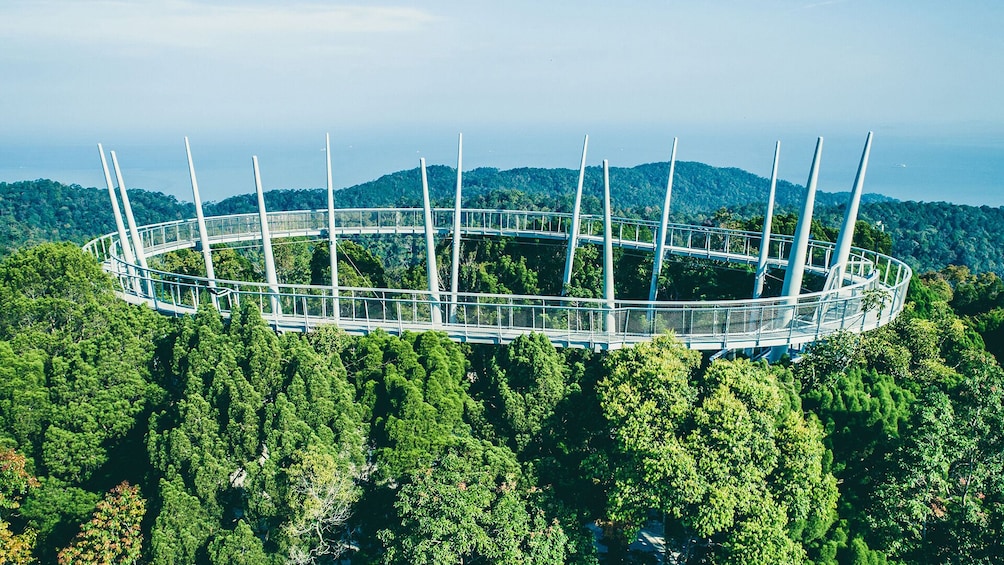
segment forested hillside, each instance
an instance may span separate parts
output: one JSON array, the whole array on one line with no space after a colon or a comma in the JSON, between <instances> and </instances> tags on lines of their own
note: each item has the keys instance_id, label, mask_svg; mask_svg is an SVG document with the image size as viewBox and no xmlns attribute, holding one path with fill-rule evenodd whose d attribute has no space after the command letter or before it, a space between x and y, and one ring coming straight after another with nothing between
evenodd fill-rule
<instances>
[{"instance_id":1,"label":"forested hillside","mask_svg":"<svg viewBox=\"0 0 1004 565\"><path fill-rule=\"evenodd\" d=\"M908 202L874 202L861 205L860 218L876 223L880 221L893 240L893 253L911 262L912 266L922 271L940 269L948 265L965 266L976 272L993 272L1004 276L1004 207L995 208L987 206L977 207L951 204L943 202L926 203Z\"/></svg>"},{"instance_id":2,"label":"forested hillside","mask_svg":"<svg viewBox=\"0 0 1004 565\"><path fill-rule=\"evenodd\" d=\"M1004 372L986 348L1003 329L1004 284L996 277L953 268L914 279L906 312L895 323L863 336L843 334L812 346L798 364L767 365L742 359L710 361L667 336L645 345L608 354L554 349L542 335L525 335L506 347L458 345L437 333L351 337L329 327L310 334L275 335L252 304L225 321L206 303L195 317L171 319L119 300L95 261L72 244L46 244L15 253L0 263L0 563L333 563L338 554L357 563L650 563L653 556L628 549L640 527L666 536L674 560L689 563L994 563L1004 550L999 532L1004 530ZM530 242L472 243L464 274L467 285L539 291L536 262L549 260ZM749 280L724 278L708 263L684 262L669 269L666 282L695 289L748 287ZM346 245L344 270L356 277L419 276L420 268L394 273L363 247ZM309 278L326 279L320 248L305 242L289 247L307 258L284 263ZM593 288L597 260L584 249L574 284ZM626 293L631 282L631 255L618 258ZM168 259L187 264L185 250Z\"/></svg>"},{"instance_id":3,"label":"forested hillside","mask_svg":"<svg viewBox=\"0 0 1004 565\"><path fill-rule=\"evenodd\" d=\"M965 266L976 272L1004 273L1004 229L1004 208L978 207L940 203L899 202L877 195L864 195L859 218L891 236L891 252L921 272L953 265ZM32 243L65 240L81 243L94 236L115 230L106 191L42 180L0 184L0 257ZM721 223L722 218L746 220L762 217L767 185L767 180L739 169L717 168L694 162L679 162L671 207L674 221ZM482 168L464 172L465 205L472 207L523 207L571 211L578 171L566 169L516 169L504 171ZM629 216L658 219L664 195L668 163L652 163L631 168L611 168L611 187L615 213ZM336 191L337 207L420 205L420 179L417 169L389 174L374 181ZM194 217L192 205L159 193L130 189L130 199L140 224ZM265 196L269 210L320 209L327 207L325 191L319 189L271 190ZM431 166L428 171L434 205L452 207L456 170L443 166ZM847 194L818 193L815 216L826 226L839 226ZM252 193L205 204L207 215L256 212L256 202ZM587 168L583 208L590 213L601 212L602 176L598 167ZM778 185L778 209L781 213L798 211L803 188L781 181ZM744 225L759 231L759 226L744 221Z\"/></svg>"},{"instance_id":4,"label":"forested hillside","mask_svg":"<svg viewBox=\"0 0 1004 565\"><path fill-rule=\"evenodd\" d=\"M97 235L114 231L115 225L110 205L107 189L85 188L75 185L64 185L53 181L41 180L10 183L0 182L0 258L17 249L48 241L71 241L82 244ZM194 206L188 203L179 203L174 197L144 190L130 189L128 193L137 222L141 224L194 217Z\"/></svg>"},{"instance_id":5,"label":"forested hillside","mask_svg":"<svg viewBox=\"0 0 1004 565\"><path fill-rule=\"evenodd\" d=\"M65 240L79 242L115 230L106 189L83 188L47 180L0 183L0 251L0 256L25 245L44 241ZM482 168L464 173L464 191L468 206L531 206L543 209L571 211L578 171L566 169L516 169L505 171ZM766 180L738 169L721 169L698 163L682 162L678 164L673 204L674 214L681 219L709 214L722 207L737 209L765 201ZM612 168L611 179L614 204L619 213L656 218L663 200L668 169L668 163L657 163L630 168ZM376 180L336 192L336 207L421 206L420 176L417 169L386 175ZM130 188L130 200L140 224L194 217L193 205L159 193ZM266 204L270 210L321 209L327 206L325 191L318 189L274 190L266 193ZM455 186L455 170L444 166L432 166L427 170L434 205L452 206ZM206 215L257 212L257 203L252 193L205 204ZM602 175L598 168L590 167L586 174L584 208L594 214L601 211ZM801 196L799 187L781 181L778 190L778 202L782 208L796 205ZM845 196L820 193L820 205L843 203Z\"/></svg>"}]
</instances>

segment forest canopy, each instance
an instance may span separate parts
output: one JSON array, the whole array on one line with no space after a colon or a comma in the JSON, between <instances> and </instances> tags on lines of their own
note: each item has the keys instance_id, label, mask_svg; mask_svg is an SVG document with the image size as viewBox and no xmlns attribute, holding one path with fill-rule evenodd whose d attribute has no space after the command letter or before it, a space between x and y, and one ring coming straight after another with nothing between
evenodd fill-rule
<instances>
[{"instance_id":1,"label":"forest canopy","mask_svg":"<svg viewBox=\"0 0 1004 565\"><path fill-rule=\"evenodd\" d=\"M666 540L662 550L678 563L995 563L1004 552L1004 370L1004 284L999 277L1001 210L875 199L862 205L855 244L899 256L926 270L911 281L906 310L894 323L863 335L840 333L810 346L799 356L771 365L737 356L714 360L685 348L671 335L616 353L556 348L541 334L527 334L504 346L457 344L437 332L351 336L329 326L307 334L276 334L251 302L226 317L205 302L194 316L168 318L116 298L113 282L78 245L89 237L114 230L104 191L37 181L0 185L0 386L0 563L335 563L345 557L353 563L651 563L655 556L632 545L641 532ZM527 240L466 240L460 279L464 288L498 293L558 293L560 281L542 275L564 260L564 247ZM682 163L675 219L757 231L761 179L736 171ZM469 175L471 205L570 208L572 170L476 170ZM424 265L406 260L408 245L378 239L340 242L338 260L342 284L423 286ZM749 296L749 271L724 272L711 262L675 260L667 264L659 293L678 298ZM276 253L283 281L324 284L330 280L328 248L303 239L282 242ZM665 167L657 164L619 170L612 180L644 190L615 192L621 214L654 218ZM339 192L341 205L415 204L414 170ZM159 194L134 189L129 193L141 224L192 216L191 206ZM651 272L643 256L617 253L617 296L644 295ZM599 253L587 245L578 251L570 294L593 297L601 285ZM222 246L213 250L219 276L258 280L260 256ZM321 191L273 191L267 196L274 209L324 207ZM834 239L844 196L824 197L812 237ZM187 249L157 259L178 272L202 274L201 255ZM439 204L451 204L452 169L434 166L429 172ZM797 187L786 187L776 232L793 231ZM209 214L253 211L241 196L206 207ZM585 207L598 211L596 171L591 171ZM976 233L986 244L953 247ZM702 197L685 195L699 185L714 189ZM714 191L736 201L724 210Z\"/></svg>"},{"instance_id":2,"label":"forest canopy","mask_svg":"<svg viewBox=\"0 0 1004 565\"><path fill-rule=\"evenodd\" d=\"M995 533L1004 527L1004 447L999 431L1004 422L1004 372L986 348L1002 325L1000 281L956 269L915 278L906 312L892 324L864 335L840 334L811 346L797 363L766 364L741 358L710 361L667 335L645 345L609 353L554 348L542 334L528 334L505 346L460 345L438 333L350 336L330 326L308 334L275 334L251 302L226 319L205 303L194 317L167 318L115 298L112 283L92 258L72 244L46 244L15 253L0 264L0 557L11 563L236 563L326 563L347 556L354 563L587 563L644 562L652 556L630 549L641 528L666 539L666 551L686 563L991 563L1004 549ZM528 259L517 241L496 250Z\"/></svg>"}]
</instances>

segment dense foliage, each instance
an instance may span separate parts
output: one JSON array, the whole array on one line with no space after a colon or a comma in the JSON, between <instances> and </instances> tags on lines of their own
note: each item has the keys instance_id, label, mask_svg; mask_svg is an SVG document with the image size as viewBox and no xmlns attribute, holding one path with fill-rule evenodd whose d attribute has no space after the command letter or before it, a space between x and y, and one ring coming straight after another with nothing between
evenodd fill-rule
<instances>
[{"instance_id":1,"label":"dense foliage","mask_svg":"<svg viewBox=\"0 0 1004 565\"><path fill-rule=\"evenodd\" d=\"M13 252L0 262L0 563L334 563L347 556L354 563L584 563L650 562L653 556L630 549L640 530L665 538L667 556L679 563L995 563L1004 552L1004 373L997 360L1004 352L1004 286L986 249L938 259L938 249L971 232L999 219L995 210L881 201L863 205L855 244L898 255L914 220L896 207L958 226L939 239L926 235L906 258L941 268L913 278L906 312L891 325L864 335L839 334L810 346L799 359L769 366L744 359L710 361L669 337L608 354L554 348L543 335L528 334L503 347L458 345L439 333L350 336L328 327L309 334L276 335L250 302L227 319L204 303L196 315L172 320L114 298L112 281L75 244L45 244ZM580 247L570 288L560 289L555 267L564 261L564 246L551 241L469 239L462 244L461 290L522 294L567 292L574 296L596 296L603 285L598 248ZM25 242L63 236L78 241L112 227L82 220L108 193L41 182L0 186L4 206L25 200L35 184L78 206L50 214L42 203L5 209L8 231L31 221L39 230L10 240L3 254ZM426 276L420 241L375 239L339 242L338 265L342 285L424 287ZM487 206L530 205L564 208L552 191L571 192L572 171L478 170L469 175L472 202ZM659 296L678 298L748 296L752 272L692 259L667 262ZM277 242L276 257L283 282L329 283L328 245L293 238ZM617 296L643 297L651 275L650 256L617 251ZM219 277L262 280L261 257L255 248L213 249ZM145 222L190 215L184 204L137 190L132 203ZM756 230L761 220L708 202L688 205L709 224ZM689 173L736 199L738 173L699 166ZM617 171L622 182L662 191L661 169L655 165ZM160 265L180 273L203 274L201 254L184 250L162 256ZM387 177L386 203L413 203L413 171ZM322 207L317 191L269 193L276 208ZM840 208L830 208L813 227L813 237L832 240ZM452 170L436 166L429 172L442 202L448 202ZM625 198L624 212L655 217L641 202L660 199L641 191ZM342 204L372 205L362 188L341 191ZM774 231L790 233L797 218L781 211ZM219 213L245 210L239 199L217 204ZM587 207L598 208L596 177L590 179ZM449 264L448 240L437 249L441 267ZM972 268L941 265L954 260L972 261Z\"/></svg>"},{"instance_id":2,"label":"dense foliage","mask_svg":"<svg viewBox=\"0 0 1004 565\"><path fill-rule=\"evenodd\" d=\"M307 335L276 335L250 303L226 321L206 303L194 317L171 320L118 300L97 263L70 244L47 244L16 253L0 263L0 534L4 563L324 563L348 556L356 563L608 563L646 559L628 547L641 527L665 536L674 560L690 563L991 563L1004 549L996 532L1004 531L1004 403L1004 372L984 346L999 352L1004 286L994 275L953 268L914 279L907 313L890 326L861 336L841 334L812 346L797 363L770 366L741 359L709 362L669 337L611 354L555 349L543 335L525 335L506 347L461 346L436 333L351 337L329 327ZM484 246L471 241L464 262L468 280L489 290L539 290L536 274L555 252L532 242L486 242L511 261L489 261ZM363 247L345 244L346 265L363 264L354 277L395 276ZM288 262L310 279L328 278L306 243ZM588 290L597 264L587 250L577 268L575 283ZM699 286L714 278L713 265L693 263L689 280ZM629 270L631 256L620 256L620 269Z\"/></svg>"},{"instance_id":3,"label":"dense foliage","mask_svg":"<svg viewBox=\"0 0 1004 565\"><path fill-rule=\"evenodd\" d=\"M48 241L71 241L82 244L92 237L116 230L111 211L107 189L83 188L78 185L65 185L49 180L41 179L36 181L0 182L0 258L19 248ZM194 205L178 202L174 197L144 190L129 189L128 194L137 222L144 224L194 217Z\"/></svg>"},{"instance_id":4,"label":"dense foliage","mask_svg":"<svg viewBox=\"0 0 1004 565\"><path fill-rule=\"evenodd\" d=\"M880 222L893 239L893 254L906 260L916 269L923 271L939 270L949 265L965 266L976 272L993 272L1004 276L1004 256L1001 252L1000 242L1004 240L1004 208L980 207L950 204L943 202L879 202L862 204L860 215L862 219L875 223Z\"/></svg>"}]
</instances>

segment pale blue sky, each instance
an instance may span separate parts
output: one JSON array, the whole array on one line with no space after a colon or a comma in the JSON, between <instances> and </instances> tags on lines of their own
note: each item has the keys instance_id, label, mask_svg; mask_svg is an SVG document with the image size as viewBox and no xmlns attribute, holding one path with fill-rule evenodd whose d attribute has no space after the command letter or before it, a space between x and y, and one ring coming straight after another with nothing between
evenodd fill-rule
<instances>
[{"instance_id":1,"label":"pale blue sky","mask_svg":"<svg viewBox=\"0 0 1004 565\"><path fill-rule=\"evenodd\" d=\"M971 145L1004 162L1004 34L1004 3L995 1L791 0L680 2L506 1L394 3L26 0L0 2L0 181L64 165L65 182L100 184L93 146L98 140L119 151L129 184L186 195L174 171L161 178L156 171L186 166L177 153L181 135L190 135L197 157L237 169L253 152L261 155L267 185L321 185L299 174L299 161L280 157L294 148L313 160L327 130L333 133L346 185L414 165L417 153L450 164L457 131L464 131L470 166L576 166L582 133L591 133L592 157L623 165L666 159L672 136L680 136L680 158L741 167L766 175L774 140L781 137L791 158L788 179L803 183L815 134L834 141L833 169L852 170L866 131L875 130L878 157L884 141L941 140L953 147ZM220 179L220 196L240 190ZM911 156L887 153L892 167ZM983 175L996 182L999 163Z\"/></svg>"}]
</instances>

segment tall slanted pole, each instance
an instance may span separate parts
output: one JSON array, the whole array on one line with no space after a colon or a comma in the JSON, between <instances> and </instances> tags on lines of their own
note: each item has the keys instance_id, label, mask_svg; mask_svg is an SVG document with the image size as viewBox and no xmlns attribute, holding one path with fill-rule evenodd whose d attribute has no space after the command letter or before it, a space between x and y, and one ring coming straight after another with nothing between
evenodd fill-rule
<instances>
[{"instance_id":1,"label":"tall slanted pole","mask_svg":"<svg viewBox=\"0 0 1004 565\"><path fill-rule=\"evenodd\" d=\"M654 257L653 271L650 286L649 301L655 301L657 297L659 279L664 261L666 237L668 226L672 190L675 173L675 165L677 150L677 138L674 138L673 143L670 164L669 176L667 185Z\"/></svg>"},{"instance_id":2,"label":"tall slanted pole","mask_svg":"<svg viewBox=\"0 0 1004 565\"><path fill-rule=\"evenodd\" d=\"M339 323L340 315L340 307L338 283L337 246L335 231L334 202L334 194L332 172L330 144L330 135L326 133L326 175L328 230L330 263L331 279L331 287L333 299L333 318L336 325Z\"/></svg>"},{"instance_id":3,"label":"tall slanted pole","mask_svg":"<svg viewBox=\"0 0 1004 565\"><path fill-rule=\"evenodd\" d=\"M612 236L611 203L608 160L604 159L603 164L604 196L604 287L604 297L606 304L605 329L608 334L615 333L616 329L614 276Z\"/></svg>"},{"instance_id":4,"label":"tall slanted pole","mask_svg":"<svg viewBox=\"0 0 1004 565\"><path fill-rule=\"evenodd\" d=\"M281 316L282 314L279 298L279 290L274 257L263 192L257 155L252 157L252 161L258 207L263 250L265 259L266 281L270 289L270 303L273 316Z\"/></svg>"},{"instance_id":5,"label":"tall slanted pole","mask_svg":"<svg viewBox=\"0 0 1004 565\"><path fill-rule=\"evenodd\" d=\"M193 193L194 202L196 209L197 221L201 246L206 270L212 303L215 308L219 309L217 294L213 291L216 287L216 278L212 259L211 250L198 184L188 137L184 137Z\"/></svg>"},{"instance_id":6,"label":"tall slanted pole","mask_svg":"<svg viewBox=\"0 0 1004 565\"><path fill-rule=\"evenodd\" d=\"M817 143L809 175L802 212L797 223L792 247L789 254L782 292L787 307L779 323L779 328L792 323L803 279L814 204L814 200L818 178L819 166L823 144L823 138L819 136ZM788 345L773 347L769 358L776 361L787 351Z\"/></svg>"},{"instance_id":7,"label":"tall slanted pole","mask_svg":"<svg viewBox=\"0 0 1004 565\"><path fill-rule=\"evenodd\" d=\"M819 166L823 144L823 137L818 138L810 172L802 212L797 222L793 244L789 255L787 268L782 290L782 296L795 298L799 295L803 279L814 204L814 200L818 178Z\"/></svg>"},{"instance_id":8,"label":"tall slanted pole","mask_svg":"<svg viewBox=\"0 0 1004 565\"><path fill-rule=\"evenodd\" d=\"M765 214L758 260L753 298L760 298L762 294L766 275L773 215L775 200L779 159L780 141L776 141L774 158L770 180L767 206Z\"/></svg>"},{"instance_id":9,"label":"tall slanted pole","mask_svg":"<svg viewBox=\"0 0 1004 565\"><path fill-rule=\"evenodd\" d=\"M561 295L566 295L571 281L574 258L579 232L581 206L589 136L585 135L584 139L577 186L574 202L572 219L569 231L569 240L563 277Z\"/></svg>"},{"instance_id":10,"label":"tall slanted pole","mask_svg":"<svg viewBox=\"0 0 1004 565\"><path fill-rule=\"evenodd\" d=\"M98 143L99 154L108 191L112 206L113 213L119 238L119 243L122 250L124 259L128 266L127 271L131 280L134 291L138 293L140 289L139 281L135 277L135 271L132 267L135 263L135 256L133 252L131 244L127 235L118 202L118 197L116 196L102 144Z\"/></svg>"},{"instance_id":11,"label":"tall slanted pole","mask_svg":"<svg viewBox=\"0 0 1004 565\"><path fill-rule=\"evenodd\" d=\"M427 274L432 302L431 307L432 323L436 326L442 325L442 314L440 305L441 299L439 292L439 285L438 270L436 262L433 229L434 229L432 217L425 158L421 158L420 162L423 198L425 233L427 252Z\"/></svg>"},{"instance_id":12,"label":"tall slanted pole","mask_svg":"<svg viewBox=\"0 0 1004 565\"><path fill-rule=\"evenodd\" d=\"M451 304L449 318L450 323L456 323L459 294L459 278L461 235L462 187L462 156L463 136L460 132L458 143L457 180L456 184L453 229L453 240L451 270Z\"/></svg>"},{"instance_id":13,"label":"tall slanted pole","mask_svg":"<svg viewBox=\"0 0 1004 565\"><path fill-rule=\"evenodd\" d=\"M117 182L119 186L122 203L130 233L136 258L143 272L141 276L146 281L147 297L154 298L153 288L148 267L144 246L136 224L127 193L115 151L110 152Z\"/></svg>"},{"instance_id":14,"label":"tall slanted pole","mask_svg":"<svg viewBox=\"0 0 1004 565\"><path fill-rule=\"evenodd\" d=\"M842 284L852 242L869 157L874 132L868 132L861 159L845 214L844 221L835 246L836 251L831 262L827 283L827 288L839 288Z\"/></svg>"}]
</instances>

